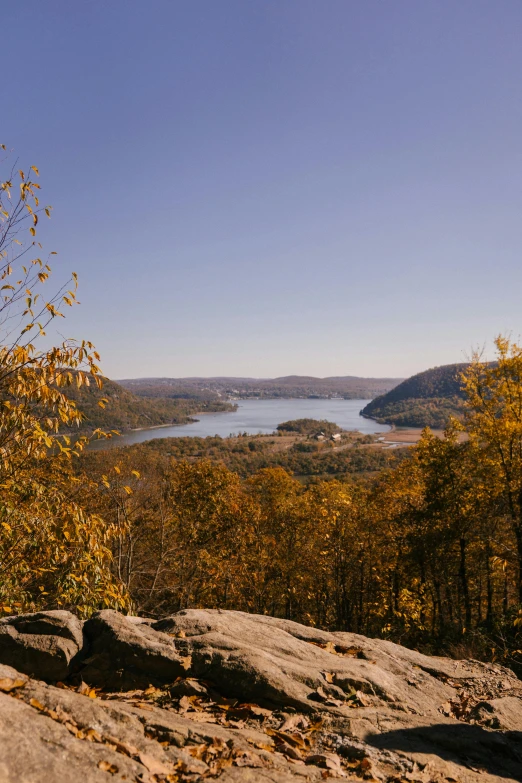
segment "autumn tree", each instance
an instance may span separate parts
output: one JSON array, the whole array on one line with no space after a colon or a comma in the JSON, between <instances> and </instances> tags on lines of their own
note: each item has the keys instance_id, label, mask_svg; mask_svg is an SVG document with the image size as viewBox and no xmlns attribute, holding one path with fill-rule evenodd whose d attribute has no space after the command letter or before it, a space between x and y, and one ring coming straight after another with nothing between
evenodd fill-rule
<instances>
[{"instance_id":1,"label":"autumn tree","mask_svg":"<svg viewBox=\"0 0 522 783\"><path fill-rule=\"evenodd\" d=\"M465 427L476 455L477 471L475 491L481 495L483 504L488 506L490 513L507 515L514 537L518 600L522 604L522 347L507 338L500 336L495 339L496 359L493 363L484 361L480 353L475 353L469 367L462 376L466 397L467 413Z\"/></svg>"},{"instance_id":2,"label":"autumn tree","mask_svg":"<svg viewBox=\"0 0 522 783\"><path fill-rule=\"evenodd\" d=\"M83 415L67 394L67 388L97 383L99 358L90 342L66 340L52 347L45 347L46 328L56 319L63 317L63 309L76 303L76 275L63 287L46 295L51 268L36 237L40 219L51 215L51 208L40 203L39 172L35 165L23 170L11 165L5 145L1 145L5 174L0 179L0 570L0 599L5 613L15 609L73 606L87 614L94 605L124 606L126 598L109 571L110 541L114 533L98 516L87 514L75 493L75 479L68 463L85 445L86 439L80 437L74 444L69 437L59 437L60 426L73 427L81 421Z\"/></svg>"}]
</instances>

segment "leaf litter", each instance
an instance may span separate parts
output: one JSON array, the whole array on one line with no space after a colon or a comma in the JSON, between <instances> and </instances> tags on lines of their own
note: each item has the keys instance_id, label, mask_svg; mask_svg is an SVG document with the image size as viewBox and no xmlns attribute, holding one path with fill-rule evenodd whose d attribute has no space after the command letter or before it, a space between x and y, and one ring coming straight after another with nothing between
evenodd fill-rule
<instances>
[{"instance_id":1,"label":"leaf litter","mask_svg":"<svg viewBox=\"0 0 522 783\"><path fill-rule=\"evenodd\" d=\"M94 688L83 682L76 686L58 683L58 687L76 692L87 698L122 702L141 709L152 711L157 707L180 714L196 722L215 723L232 729L253 726L261 729L266 736L266 742L246 737L247 742L252 745L252 751L235 747L233 739L226 741L215 736L211 741L198 744L185 744L184 749L197 763L206 765L205 771L182 760L165 762L109 734L103 734L91 727L80 726L69 713L60 706L51 709L34 697L27 702L39 712L60 723L77 739L100 744L139 763L147 770L148 776L140 779L156 783L179 783L218 777L224 769L231 766L259 768L272 766L268 754L280 754L291 764L314 765L323 770L323 777L346 777L347 762L317 741L323 726L322 721L302 714L276 711L255 704L224 697L212 689L209 683L191 678L178 678L175 682L163 688L151 686L143 690L113 693ZM0 682L0 689L19 699L23 696L15 690L23 688L27 680L3 678ZM99 769L113 776L119 772L118 766L108 759L98 762ZM159 744L165 750L171 741L164 741ZM150 732L145 736L154 737Z\"/></svg>"}]
</instances>

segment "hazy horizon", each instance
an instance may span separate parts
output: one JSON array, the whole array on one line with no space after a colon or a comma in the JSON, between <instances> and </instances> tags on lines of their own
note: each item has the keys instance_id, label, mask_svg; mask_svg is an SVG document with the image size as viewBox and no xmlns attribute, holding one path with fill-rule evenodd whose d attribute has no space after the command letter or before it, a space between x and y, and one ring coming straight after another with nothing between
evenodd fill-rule
<instances>
[{"instance_id":1,"label":"hazy horizon","mask_svg":"<svg viewBox=\"0 0 522 783\"><path fill-rule=\"evenodd\" d=\"M219 0L89 3L29 0L2 8L3 27L24 50L4 83L1 139L23 164L40 168L43 201L54 206L53 218L38 229L46 250L57 250L56 275L61 281L71 269L79 273L81 305L59 327L63 335L93 340L102 357L102 370L108 377L280 377L284 375L406 377L431 367L465 361L474 347L488 345L497 333L521 334L522 158L520 139L522 127L522 4L515 0L442 0L348 3L344 0Z\"/></svg>"},{"instance_id":2,"label":"hazy horizon","mask_svg":"<svg viewBox=\"0 0 522 783\"><path fill-rule=\"evenodd\" d=\"M278 380L286 378L312 378L318 380L323 380L345 378L387 379L394 380L403 376L359 376L355 375L319 376L315 376L308 373L299 375L293 373L280 376L253 376L223 375L209 376L205 375L183 376L145 376L114 379L115 381L146 380L222 380L256 380L263 381Z\"/></svg>"}]
</instances>

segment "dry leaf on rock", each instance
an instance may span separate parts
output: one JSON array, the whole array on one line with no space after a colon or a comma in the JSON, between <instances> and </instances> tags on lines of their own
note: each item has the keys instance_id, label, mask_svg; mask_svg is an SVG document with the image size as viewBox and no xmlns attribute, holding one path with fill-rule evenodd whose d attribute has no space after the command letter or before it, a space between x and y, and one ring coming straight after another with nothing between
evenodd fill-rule
<instances>
[{"instance_id":1,"label":"dry leaf on rock","mask_svg":"<svg viewBox=\"0 0 522 783\"><path fill-rule=\"evenodd\" d=\"M110 762L101 760L97 765L100 770L111 773L112 774L116 774L118 771L118 767L115 765L110 763Z\"/></svg>"},{"instance_id":2,"label":"dry leaf on rock","mask_svg":"<svg viewBox=\"0 0 522 783\"><path fill-rule=\"evenodd\" d=\"M299 728L303 729L307 729L310 725L310 721L305 715L299 714L292 715L286 716L282 724L279 728L279 731L283 732L287 732Z\"/></svg>"},{"instance_id":3,"label":"dry leaf on rock","mask_svg":"<svg viewBox=\"0 0 522 783\"><path fill-rule=\"evenodd\" d=\"M257 755L245 750L246 751L239 751L235 754L233 764L239 767L263 767L267 765L265 761Z\"/></svg>"},{"instance_id":4,"label":"dry leaf on rock","mask_svg":"<svg viewBox=\"0 0 522 783\"><path fill-rule=\"evenodd\" d=\"M147 769L152 775L167 775L173 773L174 769L171 765L168 765L143 752L139 752L138 756L139 760Z\"/></svg>"},{"instance_id":5,"label":"dry leaf on rock","mask_svg":"<svg viewBox=\"0 0 522 783\"><path fill-rule=\"evenodd\" d=\"M11 678L0 678L0 691L7 693L17 688L20 688L26 685L27 680L20 678L13 679Z\"/></svg>"},{"instance_id":6,"label":"dry leaf on rock","mask_svg":"<svg viewBox=\"0 0 522 783\"><path fill-rule=\"evenodd\" d=\"M119 740L113 736L107 735L103 738L118 751L130 757L134 757L138 758L140 753L138 749L130 744Z\"/></svg>"},{"instance_id":7,"label":"dry leaf on rock","mask_svg":"<svg viewBox=\"0 0 522 783\"><path fill-rule=\"evenodd\" d=\"M346 773L341 764L339 757L335 754L325 754L315 754L307 757L306 764L312 764L321 768L323 768L336 773L339 777L346 777Z\"/></svg>"},{"instance_id":8,"label":"dry leaf on rock","mask_svg":"<svg viewBox=\"0 0 522 783\"><path fill-rule=\"evenodd\" d=\"M211 713L209 712L200 712L190 712L190 720L195 722L204 723L216 724L218 722L216 717Z\"/></svg>"},{"instance_id":9,"label":"dry leaf on rock","mask_svg":"<svg viewBox=\"0 0 522 783\"><path fill-rule=\"evenodd\" d=\"M88 684L82 681L81 685L77 688L77 692L83 695L87 696L91 698L97 698L97 689L91 688Z\"/></svg>"}]
</instances>

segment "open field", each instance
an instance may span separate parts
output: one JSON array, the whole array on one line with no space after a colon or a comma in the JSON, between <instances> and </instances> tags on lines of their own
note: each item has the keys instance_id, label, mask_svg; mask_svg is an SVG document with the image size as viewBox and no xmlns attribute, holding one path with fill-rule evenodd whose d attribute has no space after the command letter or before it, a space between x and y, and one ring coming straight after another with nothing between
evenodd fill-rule
<instances>
[{"instance_id":1,"label":"open field","mask_svg":"<svg viewBox=\"0 0 522 783\"><path fill-rule=\"evenodd\" d=\"M384 444L390 444L413 445L419 441L423 430L422 428L401 428L399 429L394 429L382 436L379 436L377 440ZM437 437L441 439L444 437L444 430L440 429L431 429L432 433ZM466 433L460 433L458 438L459 442L464 442L467 438Z\"/></svg>"}]
</instances>

